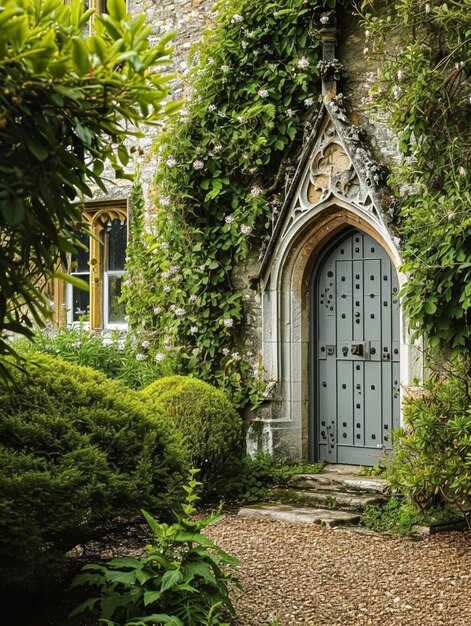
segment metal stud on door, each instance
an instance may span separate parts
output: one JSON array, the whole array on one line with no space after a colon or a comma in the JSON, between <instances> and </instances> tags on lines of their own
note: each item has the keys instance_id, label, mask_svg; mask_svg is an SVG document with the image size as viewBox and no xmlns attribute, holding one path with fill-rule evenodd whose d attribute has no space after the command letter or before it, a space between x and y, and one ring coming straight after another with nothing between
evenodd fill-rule
<instances>
[{"instance_id":1,"label":"metal stud on door","mask_svg":"<svg viewBox=\"0 0 471 626\"><path fill-rule=\"evenodd\" d=\"M313 455L315 459L324 459L332 463L372 465L391 443L391 431L399 425L400 400L399 395L399 310L397 274L386 251L370 236L359 231L349 231L324 257L315 272L312 285L313 337L313 376L312 395L315 402L313 437Z\"/></svg>"}]
</instances>

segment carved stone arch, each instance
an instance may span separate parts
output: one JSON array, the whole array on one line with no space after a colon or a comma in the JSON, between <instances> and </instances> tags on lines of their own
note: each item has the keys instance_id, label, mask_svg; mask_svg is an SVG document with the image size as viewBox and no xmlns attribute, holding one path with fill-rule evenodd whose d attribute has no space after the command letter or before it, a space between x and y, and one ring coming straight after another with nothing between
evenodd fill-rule
<instances>
[{"instance_id":1,"label":"carved stone arch","mask_svg":"<svg viewBox=\"0 0 471 626\"><path fill-rule=\"evenodd\" d=\"M357 229L366 233L378 242L391 258L392 263L397 269L400 264L400 256L392 238L373 216L346 202L333 197L308 211L287 230L272 260L269 273L263 285L262 311L263 315L263 358L268 378L275 382L270 405L259 415L258 440L253 447L266 447L281 456L296 459L308 457L309 417L310 390L308 372L310 331L309 284L313 269L320 255L332 239L346 229ZM401 383L404 388L414 375L421 372L420 364L413 370L412 361L417 362L417 352L411 356L406 320L401 321Z\"/></svg>"}]
</instances>

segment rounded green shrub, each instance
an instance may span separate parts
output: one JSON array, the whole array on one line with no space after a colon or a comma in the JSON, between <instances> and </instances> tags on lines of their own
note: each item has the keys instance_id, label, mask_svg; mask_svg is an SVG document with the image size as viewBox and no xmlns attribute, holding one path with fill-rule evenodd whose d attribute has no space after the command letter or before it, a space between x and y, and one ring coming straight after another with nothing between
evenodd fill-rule
<instances>
[{"instance_id":1,"label":"rounded green shrub","mask_svg":"<svg viewBox=\"0 0 471 626\"><path fill-rule=\"evenodd\" d=\"M189 455L191 466L202 470L198 477L203 484L204 494L206 496L217 490L222 494L227 479L240 469L243 444L243 434L242 419L223 392L209 384L197 379L183 376L170 376L157 380L140 392L157 410L161 410L171 418L183 435Z\"/></svg>"},{"instance_id":2,"label":"rounded green shrub","mask_svg":"<svg viewBox=\"0 0 471 626\"><path fill-rule=\"evenodd\" d=\"M167 513L176 506L187 469L180 435L157 407L151 410L138 394L88 368L77 366L46 355L36 355L26 365L26 373L9 366L15 384L12 388L0 387L0 587L40 589L59 579L65 565L65 553L79 543L98 538L131 522L143 507L159 515Z\"/></svg>"},{"instance_id":3,"label":"rounded green shrub","mask_svg":"<svg viewBox=\"0 0 471 626\"><path fill-rule=\"evenodd\" d=\"M387 478L394 489L410 498L424 510L438 504L451 503L467 510L471 508L471 382L468 363L455 363L446 371L436 373L430 377L420 392L409 393L404 405L404 427L395 434L394 452L387 465Z\"/></svg>"}]
</instances>

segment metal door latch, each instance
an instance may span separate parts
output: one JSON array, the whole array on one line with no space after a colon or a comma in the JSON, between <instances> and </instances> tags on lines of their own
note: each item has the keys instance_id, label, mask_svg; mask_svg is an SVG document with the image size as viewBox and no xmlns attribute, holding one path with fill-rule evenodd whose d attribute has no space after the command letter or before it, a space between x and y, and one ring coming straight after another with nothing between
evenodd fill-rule
<instances>
[{"instance_id":1,"label":"metal door latch","mask_svg":"<svg viewBox=\"0 0 471 626\"><path fill-rule=\"evenodd\" d=\"M351 354L357 356L361 356L361 357L365 356L364 349L364 344L362 343L353 343L351 346Z\"/></svg>"},{"instance_id":2,"label":"metal door latch","mask_svg":"<svg viewBox=\"0 0 471 626\"><path fill-rule=\"evenodd\" d=\"M330 356L334 355L335 353L335 346L333 345L327 345L326 347L327 351L327 355Z\"/></svg>"}]
</instances>

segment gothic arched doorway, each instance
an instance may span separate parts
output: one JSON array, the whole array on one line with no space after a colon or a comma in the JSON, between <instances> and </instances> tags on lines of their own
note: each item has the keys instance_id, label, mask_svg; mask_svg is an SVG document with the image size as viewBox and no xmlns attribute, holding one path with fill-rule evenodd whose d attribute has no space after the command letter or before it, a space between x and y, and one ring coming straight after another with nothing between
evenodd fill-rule
<instances>
[{"instance_id":1,"label":"gothic arched doorway","mask_svg":"<svg viewBox=\"0 0 471 626\"><path fill-rule=\"evenodd\" d=\"M326 248L317 263L311 278L310 405L310 455L313 460L325 460L330 463L373 465L391 443L391 432L400 425L400 314L398 277L394 265L384 248L368 234L357 229L343 230Z\"/></svg>"}]
</instances>

